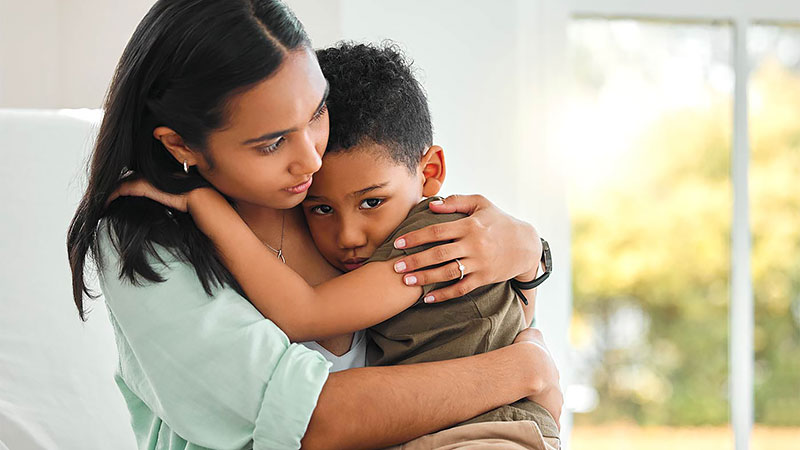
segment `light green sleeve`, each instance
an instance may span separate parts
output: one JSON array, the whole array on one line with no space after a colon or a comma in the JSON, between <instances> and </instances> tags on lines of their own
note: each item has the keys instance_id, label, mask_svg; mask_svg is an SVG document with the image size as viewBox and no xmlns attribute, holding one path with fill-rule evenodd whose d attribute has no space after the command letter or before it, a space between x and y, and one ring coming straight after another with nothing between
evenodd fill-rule
<instances>
[{"instance_id":1,"label":"light green sleeve","mask_svg":"<svg viewBox=\"0 0 800 450\"><path fill-rule=\"evenodd\" d=\"M164 248L158 248L168 265L153 264L166 281L133 285L126 279L119 279L119 259L105 231L101 227L99 241L105 265L100 274L101 287L115 333L119 352L118 383L128 405L133 426L140 448L174 448L170 443L174 438L192 444L181 448L244 448L252 445L255 449L298 448L327 377L330 364L318 353L298 344L292 344L279 328L260 314L250 303L231 288L216 289L213 297L207 296L192 267L168 254ZM154 424L163 429L153 431Z\"/></svg>"}]
</instances>

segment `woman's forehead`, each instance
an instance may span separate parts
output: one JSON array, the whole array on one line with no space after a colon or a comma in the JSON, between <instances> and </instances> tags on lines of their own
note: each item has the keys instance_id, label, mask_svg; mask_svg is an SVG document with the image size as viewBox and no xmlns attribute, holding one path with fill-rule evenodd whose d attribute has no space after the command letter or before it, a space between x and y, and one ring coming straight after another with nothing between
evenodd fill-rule
<instances>
[{"instance_id":1,"label":"woman's forehead","mask_svg":"<svg viewBox=\"0 0 800 450\"><path fill-rule=\"evenodd\" d=\"M312 117L326 93L327 83L320 69L314 53L310 50L304 48L289 53L279 68L272 76L233 98L229 106L228 131L253 135L252 137L303 127Z\"/></svg>"}]
</instances>

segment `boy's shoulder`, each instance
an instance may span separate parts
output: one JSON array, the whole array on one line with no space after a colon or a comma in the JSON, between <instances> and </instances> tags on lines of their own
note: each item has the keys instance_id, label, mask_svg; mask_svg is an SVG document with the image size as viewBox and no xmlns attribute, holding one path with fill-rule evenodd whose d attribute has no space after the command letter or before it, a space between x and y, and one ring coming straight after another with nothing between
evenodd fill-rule
<instances>
[{"instance_id":1,"label":"boy's shoulder","mask_svg":"<svg viewBox=\"0 0 800 450\"><path fill-rule=\"evenodd\" d=\"M466 214L458 213L438 214L430 210L429 205L432 201L443 199L440 197L429 197L422 201L412 208L407 217L403 221L373 254L368 262L385 261L398 257L420 252L434 246L435 244L424 245L408 249L395 249L393 244L396 239L406 233L420 229L430 225L458 220L467 216Z\"/></svg>"}]
</instances>

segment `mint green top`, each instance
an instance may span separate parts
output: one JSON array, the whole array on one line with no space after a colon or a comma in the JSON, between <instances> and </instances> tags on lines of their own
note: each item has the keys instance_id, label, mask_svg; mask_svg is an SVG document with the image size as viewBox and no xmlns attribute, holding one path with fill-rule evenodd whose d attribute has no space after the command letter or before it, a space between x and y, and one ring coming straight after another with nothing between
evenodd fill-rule
<instances>
[{"instance_id":1,"label":"mint green top","mask_svg":"<svg viewBox=\"0 0 800 450\"><path fill-rule=\"evenodd\" d=\"M156 247L166 264L151 264L167 281L134 286L126 279L119 279L119 258L103 222L98 239L105 266L99 278L116 340L119 356L115 379L131 415L131 422L140 450L211 449L284 449L299 448L322 387L326 381L330 364L320 354L301 345L292 343L274 323L266 319L244 298L231 288L217 289L212 297L207 296L192 267L169 254L164 247Z\"/></svg>"}]
</instances>

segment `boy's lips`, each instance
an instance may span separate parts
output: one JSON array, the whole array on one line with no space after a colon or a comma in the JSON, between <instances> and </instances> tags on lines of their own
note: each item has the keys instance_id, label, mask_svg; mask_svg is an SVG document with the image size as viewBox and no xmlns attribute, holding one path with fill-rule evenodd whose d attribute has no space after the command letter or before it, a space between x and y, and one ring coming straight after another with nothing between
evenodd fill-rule
<instances>
[{"instance_id":1,"label":"boy's lips","mask_svg":"<svg viewBox=\"0 0 800 450\"><path fill-rule=\"evenodd\" d=\"M306 181L297 185L283 189L293 194L297 194L302 193L308 190L312 183L314 177L309 177Z\"/></svg>"},{"instance_id":2,"label":"boy's lips","mask_svg":"<svg viewBox=\"0 0 800 450\"><path fill-rule=\"evenodd\" d=\"M351 271L361 267L368 258L353 258L346 260L342 261L342 263L347 270L347 271Z\"/></svg>"}]
</instances>

